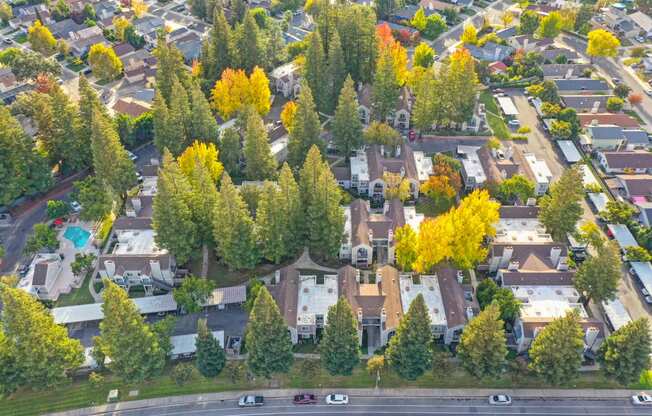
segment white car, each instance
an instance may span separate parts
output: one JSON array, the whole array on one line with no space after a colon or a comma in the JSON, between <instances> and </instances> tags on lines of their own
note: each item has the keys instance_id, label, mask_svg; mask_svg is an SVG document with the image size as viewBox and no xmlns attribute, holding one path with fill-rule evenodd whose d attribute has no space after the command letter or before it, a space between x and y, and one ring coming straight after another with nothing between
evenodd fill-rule
<instances>
[{"instance_id":1,"label":"white car","mask_svg":"<svg viewBox=\"0 0 652 416\"><path fill-rule=\"evenodd\" d=\"M347 395L341 394L329 394L331 395L327 395L325 400L326 404L333 405L344 405L348 404L349 400Z\"/></svg>"},{"instance_id":2,"label":"white car","mask_svg":"<svg viewBox=\"0 0 652 416\"><path fill-rule=\"evenodd\" d=\"M648 96L652 96L652 89L646 89L645 91Z\"/></svg>"},{"instance_id":3,"label":"white car","mask_svg":"<svg viewBox=\"0 0 652 416\"><path fill-rule=\"evenodd\" d=\"M511 405L512 401L510 396L506 395L493 395L489 397L489 404L492 405Z\"/></svg>"},{"instance_id":4,"label":"white car","mask_svg":"<svg viewBox=\"0 0 652 416\"><path fill-rule=\"evenodd\" d=\"M637 395L632 396L632 404L637 405L652 405L652 396L649 395L645 393L642 392Z\"/></svg>"},{"instance_id":5,"label":"white car","mask_svg":"<svg viewBox=\"0 0 652 416\"><path fill-rule=\"evenodd\" d=\"M508 125L511 127L520 127L520 122L521 121L513 119L515 120L510 120L508 121Z\"/></svg>"},{"instance_id":6,"label":"white car","mask_svg":"<svg viewBox=\"0 0 652 416\"><path fill-rule=\"evenodd\" d=\"M70 207L74 212L78 212L81 210L81 206L78 202L73 200L73 201L70 202Z\"/></svg>"}]
</instances>

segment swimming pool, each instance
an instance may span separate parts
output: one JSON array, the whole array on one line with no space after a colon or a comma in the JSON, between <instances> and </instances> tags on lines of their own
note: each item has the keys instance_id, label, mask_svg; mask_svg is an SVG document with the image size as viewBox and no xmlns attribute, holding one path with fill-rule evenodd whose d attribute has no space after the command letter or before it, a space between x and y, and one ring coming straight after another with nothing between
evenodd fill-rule
<instances>
[{"instance_id":1,"label":"swimming pool","mask_svg":"<svg viewBox=\"0 0 652 416\"><path fill-rule=\"evenodd\" d=\"M90 236L90 232L78 226L69 226L65 231L63 236L74 244L75 248L79 249L83 248L86 244Z\"/></svg>"}]
</instances>

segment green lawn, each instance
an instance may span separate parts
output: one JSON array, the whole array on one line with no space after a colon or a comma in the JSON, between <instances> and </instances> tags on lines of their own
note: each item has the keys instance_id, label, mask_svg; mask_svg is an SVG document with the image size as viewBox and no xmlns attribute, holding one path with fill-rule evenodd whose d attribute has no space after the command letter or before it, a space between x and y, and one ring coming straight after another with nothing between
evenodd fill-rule
<instances>
[{"instance_id":1,"label":"green lawn","mask_svg":"<svg viewBox=\"0 0 652 416\"><path fill-rule=\"evenodd\" d=\"M144 399L174 395L195 394L233 390L259 389L271 386L282 388L324 388L328 387L349 388L373 388L375 384L375 377L367 373L363 364L355 368L351 376L331 376L325 370L307 371L298 359L289 374L280 375L269 381L259 378L254 381L237 380L233 382L228 378L226 371L216 378L209 380L197 375L189 384L179 386L167 375L160 376L146 383L128 386L108 375L103 387L93 388L86 380L78 380L70 384L43 391L24 390L17 393L8 399L0 400L0 416L17 416L32 415L90 406L104 403L109 390L115 388L120 390L121 398L125 399L129 390L138 389L140 394L136 399ZM413 381L401 380L392 370L386 370L381 376L380 387L445 388L549 388L540 379L530 376L513 377L509 372L504 377L479 380L474 378L458 368L454 368L445 375L428 373ZM599 389L620 388L615 382L605 379L600 373L590 372L581 374L575 383L564 388L595 388Z\"/></svg>"},{"instance_id":2,"label":"green lawn","mask_svg":"<svg viewBox=\"0 0 652 416\"><path fill-rule=\"evenodd\" d=\"M480 95L480 102L484 104L487 117L487 121L493 133L493 135L502 140L509 140L511 136L511 133L504 120L500 115L500 110L490 90L486 89Z\"/></svg>"},{"instance_id":3,"label":"green lawn","mask_svg":"<svg viewBox=\"0 0 652 416\"><path fill-rule=\"evenodd\" d=\"M94 303L94 298L92 297L88 288L89 279L90 279L92 275L92 271L86 275L80 288L74 289L68 294L60 296L54 306L60 307L85 304Z\"/></svg>"},{"instance_id":4,"label":"green lawn","mask_svg":"<svg viewBox=\"0 0 652 416\"><path fill-rule=\"evenodd\" d=\"M20 34L13 38L17 43L22 44L27 42L27 35L23 33Z\"/></svg>"},{"instance_id":5,"label":"green lawn","mask_svg":"<svg viewBox=\"0 0 652 416\"><path fill-rule=\"evenodd\" d=\"M427 197L420 197L417 202L415 206L417 213L423 214L427 217L435 217L449 210L454 204L452 203L445 203L445 201L440 201L437 203L431 199Z\"/></svg>"},{"instance_id":6,"label":"green lawn","mask_svg":"<svg viewBox=\"0 0 652 416\"><path fill-rule=\"evenodd\" d=\"M78 72L82 70L82 69L86 67L86 64L82 62L77 64L71 62L66 64L66 68L70 69L71 71Z\"/></svg>"}]
</instances>

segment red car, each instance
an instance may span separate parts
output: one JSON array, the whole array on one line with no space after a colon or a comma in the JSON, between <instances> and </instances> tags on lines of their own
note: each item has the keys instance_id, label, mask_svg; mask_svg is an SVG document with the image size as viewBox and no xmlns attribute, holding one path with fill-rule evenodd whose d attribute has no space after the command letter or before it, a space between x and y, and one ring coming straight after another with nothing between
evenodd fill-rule
<instances>
[{"instance_id":1,"label":"red car","mask_svg":"<svg viewBox=\"0 0 652 416\"><path fill-rule=\"evenodd\" d=\"M414 141L416 137L416 133L415 131L411 129L408 134L409 141L412 142Z\"/></svg>"},{"instance_id":2,"label":"red car","mask_svg":"<svg viewBox=\"0 0 652 416\"><path fill-rule=\"evenodd\" d=\"M315 404L317 403L317 399L315 395L313 394L299 394L294 396L293 403L296 404Z\"/></svg>"}]
</instances>

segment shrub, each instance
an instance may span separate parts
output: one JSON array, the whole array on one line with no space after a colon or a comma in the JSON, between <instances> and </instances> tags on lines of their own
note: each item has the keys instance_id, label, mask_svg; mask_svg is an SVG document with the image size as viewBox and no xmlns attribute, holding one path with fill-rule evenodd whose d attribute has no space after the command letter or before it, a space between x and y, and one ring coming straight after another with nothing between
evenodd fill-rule
<instances>
[{"instance_id":1,"label":"shrub","mask_svg":"<svg viewBox=\"0 0 652 416\"><path fill-rule=\"evenodd\" d=\"M622 110L624 102L621 98L616 97L612 97L608 99L606 107L609 112L617 112Z\"/></svg>"},{"instance_id":2,"label":"shrub","mask_svg":"<svg viewBox=\"0 0 652 416\"><path fill-rule=\"evenodd\" d=\"M512 135L511 138L511 140L516 141L526 141L528 140L527 136L521 135Z\"/></svg>"},{"instance_id":3,"label":"shrub","mask_svg":"<svg viewBox=\"0 0 652 416\"><path fill-rule=\"evenodd\" d=\"M175 366L172 370L171 376L175 383L180 386L185 384L193 378L195 374L196 369L192 364L188 363L180 363Z\"/></svg>"},{"instance_id":4,"label":"shrub","mask_svg":"<svg viewBox=\"0 0 652 416\"><path fill-rule=\"evenodd\" d=\"M531 128L527 126L521 126L517 131L517 133L522 134L526 134L531 132Z\"/></svg>"},{"instance_id":5,"label":"shrub","mask_svg":"<svg viewBox=\"0 0 652 416\"><path fill-rule=\"evenodd\" d=\"M102 387L104 383L104 378L105 377L100 374L95 372L91 372L88 377L90 385L91 385L93 389L98 389Z\"/></svg>"}]
</instances>

